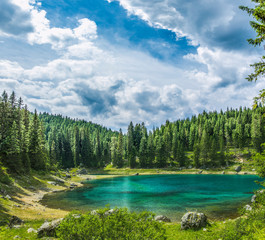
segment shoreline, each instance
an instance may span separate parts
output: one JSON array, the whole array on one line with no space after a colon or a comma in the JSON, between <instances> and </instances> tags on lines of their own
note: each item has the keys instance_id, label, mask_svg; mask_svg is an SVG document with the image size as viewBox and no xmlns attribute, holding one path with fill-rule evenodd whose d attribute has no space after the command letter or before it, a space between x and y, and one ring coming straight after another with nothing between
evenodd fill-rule
<instances>
[{"instance_id":1,"label":"shoreline","mask_svg":"<svg viewBox=\"0 0 265 240\"><path fill-rule=\"evenodd\" d=\"M22 186L18 186L16 182L14 183L16 187L23 188L23 193L19 193L14 196L11 195L11 199L6 203L10 214L15 215L23 219L28 220L55 219L63 217L69 213L69 210L63 210L59 208L51 208L44 205L41 202L44 196L54 193L62 191L69 191L71 183L77 185L73 188L79 188L85 186L81 183L88 179L91 180L96 180L115 177L134 176L136 171L141 175L159 175L174 174L178 175L187 174L187 175L194 174L198 174L198 170L183 171L168 171L154 170L159 172L154 172L153 168L150 173L145 169L133 169L131 175L127 172L122 174L121 173L103 174L95 174L77 175L73 174L72 178L67 180L63 180L65 184L55 186L46 182L46 186L44 189L36 187L32 190ZM228 171L223 174L219 171L215 172L209 171L204 171L199 175L238 175L232 171ZM50 175L54 181L62 179L54 175ZM248 175L257 175L253 172L248 172ZM240 175L245 175L244 172L237 174ZM127 169L123 169L123 171L128 171Z\"/></svg>"}]
</instances>

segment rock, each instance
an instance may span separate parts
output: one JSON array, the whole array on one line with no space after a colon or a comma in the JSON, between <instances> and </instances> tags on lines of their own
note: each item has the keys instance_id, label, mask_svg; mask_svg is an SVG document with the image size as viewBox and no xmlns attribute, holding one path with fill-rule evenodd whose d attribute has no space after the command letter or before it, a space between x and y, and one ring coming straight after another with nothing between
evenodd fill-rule
<instances>
[{"instance_id":1,"label":"rock","mask_svg":"<svg viewBox=\"0 0 265 240\"><path fill-rule=\"evenodd\" d=\"M241 166L237 166L235 169L235 170L237 173L241 171L242 169L242 167Z\"/></svg>"},{"instance_id":2,"label":"rock","mask_svg":"<svg viewBox=\"0 0 265 240\"><path fill-rule=\"evenodd\" d=\"M21 228L21 225L15 225L11 228L17 229Z\"/></svg>"},{"instance_id":3,"label":"rock","mask_svg":"<svg viewBox=\"0 0 265 240\"><path fill-rule=\"evenodd\" d=\"M224 176L225 172L225 171L223 171L222 173Z\"/></svg>"},{"instance_id":4,"label":"rock","mask_svg":"<svg viewBox=\"0 0 265 240\"><path fill-rule=\"evenodd\" d=\"M87 175L88 173L86 169L80 169L82 170L78 170L77 173L78 174L83 175Z\"/></svg>"},{"instance_id":5,"label":"rock","mask_svg":"<svg viewBox=\"0 0 265 240\"><path fill-rule=\"evenodd\" d=\"M18 235L17 235L12 239L20 239L22 238Z\"/></svg>"},{"instance_id":6,"label":"rock","mask_svg":"<svg viewBox=\"0 0 265 240\"><path fill-rule=\"evenodd\" d=\"M201 169L198 173L198 174L202 174L203 171Z\"/></svg>"},{"instance_id":7,"label":"rock","mask_svg":"<svg viewBox=\"0 0 265 240\"><path fill-rule=\"evenodd\" d=\"M49 181L46 183L56 186L57 185L56 182L50 181Z\"/></svg>"},{"instance_id":8,"label":"rock","mask_svg":"<svg viewBox=\"0 0 265 240\"><path fill-rule=\"evenodd\" d=\"M99 215L98 211L96 210L94 210L89 213L92 215Z\"/></svg>"},{"instance_id":9,"label":"rock","mask_svg":"<svg viewBox=\"0 0 265 240\"><path fill-rule=\"evenodd\" d=\"M11 228L15 226L20 225L24 223L22 219L21 219L16 216L12 216L9 222L9 227Z\"/></svg>"},{"instance_id":10,"label":"rock","mask_svg":"<svg viewBox=\"0 0 265 240\"><path fill-rule=\"evenodd\" d=\"M57 183L64 184L65 182L65 181L61 179L57 179Z\"/></svg>"},{"instance_id":11,"label":"rock","mask_svg":"<svg viewBox=\"0 0 265 240\"><path fill-rule=\"evenodd\" d=\"M8 195L6 195L5 198L10 200L12 198Z\"/></svg>"},{"instance_id":12,"label":"rock","mask_svg":"<svg viewBox=\"0 0 265 240\"><path fill-rule=\"evenodd\" d=\"M119 211L118 209L111 209L107 211L103 214L106 216L113 214Z\"/></svg>"},{"instance_id":13,"label":"rock","mask_svg":"<svg viewBox=\"0 0 265 240\"><path fill-rule=\"evenodd\" d=\"M161 215L159 215L155 217L155 221L164 222L171 222L171 221L168 217Z\"/></svg>"},{"instance_id":14,"label":"rock","mask_svg":"<svg viewBox=\"0 0 265 240\"><path fill-rule=\"evenodd\" d=\"M181 219L181 228L182 230L191 229L198 229L207 225L207 218L205 214L203 213L191 212L187 212Z\"/></svg>"},{"instance_id":15,"label":"rock","mask_svg":"<svg viewBox=\"0 0 265 240\"><path fill-rule=\"evenodd\" d=\"M192 168L191 164L188 168L188 169L192 169Z\"/></svg>"},{"instance_id":16,"label":"rock","mask_svg":"<svg viewBox=\"0 0 265 240\"><path fill-rule=\"evenodd\" d=\"M55 220L51 222L46 222L37 230L38 236L39 238L44 237L56 237L56 230L62 221L64 219L62 218Z\"/></svg>"},{"instance_id":17,"label":"rock","mask_svg":"<svg viewBox=\"0 0 265 240\"><path fill-rule=\"evenodd\" d=\"M137 176L140 174L138 173L133 174L136 176Z\"/></svg>"},{"instance_id":18,"label":"rock","mask_svg":"<svg viewBox=\"0 0 265 240\"><path fill-rule=\"evenodd\" d=\"M37 229L36 231L34 228L30 228L26 231L29 233L37 233Z\"/></svg>"},{"instance_id":19,"label":"rock","mask_svg":"<svg viewBox=\"0 0 265 240\"><path fill-rule=\"evenodd\" d=\"M245 172L242 174L246 175L249 173Z\"/></svg>"},{"instance_id":20,"label":"rock","mask_svg":"<svg viewBox=\"0 0 265 240\"><path fill-rule=\"evenodd\" d=\"M245 205L244 209L247 211L251 211L252 209L253 208L249 205Z\"/></svg>"},{"instance_id":21,"label":"rock","mask_svg":"<svg viewBox=\"0 0 265 240\"><path fill-rule=\"evenodd\" d=\"M256 194L254 194L251 199L251 203L255 203L256 202L256 198L257 198Z\"/></svg>"},{"instance_id":22,"label":"rock","mask_svg":"<svg viewBox=\"0 0 265 240\"><path fill-rule=\"evenodd\" d=\"M76 186L77 188L77 184L73 183L71 183L70 186L71 189L75 188Z\"/></svg>"},{"instance_id":23,"label":"rock","mask_svg":"<svg viewBox=\"0 0 265 240\"><path fill-rule=\"evenodd\" d=\"M255 171L255 169L252 169L252 171Z\"/></svg>"}]
</instances>

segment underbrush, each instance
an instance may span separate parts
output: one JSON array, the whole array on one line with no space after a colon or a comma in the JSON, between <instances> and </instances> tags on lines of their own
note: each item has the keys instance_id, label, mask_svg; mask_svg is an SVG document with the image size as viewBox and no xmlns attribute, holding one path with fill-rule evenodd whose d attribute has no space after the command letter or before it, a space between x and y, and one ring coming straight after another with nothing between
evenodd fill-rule
<instances>
[{"instance_id":1,"label":"underbrush","mask_svg":"<svg viewBox=\"0 0 265 240\"><path fill-rule=\"evenodd\" d=\"M60 239L66 240L70 239L81 240L85 239L88 240L92 240L110 239L121 240L125 239L129 240L148 239L154 239L161 240L166 239L165 234L165 229L163 224L159 222L154 221L154 214L148 212L134 213L136 212L129 213L126 208L111 210L107 208L99 210L89 213L83 215L75 213L72 213L67 216L60 225L57 234Z\"/></svg>"}]
</instances>

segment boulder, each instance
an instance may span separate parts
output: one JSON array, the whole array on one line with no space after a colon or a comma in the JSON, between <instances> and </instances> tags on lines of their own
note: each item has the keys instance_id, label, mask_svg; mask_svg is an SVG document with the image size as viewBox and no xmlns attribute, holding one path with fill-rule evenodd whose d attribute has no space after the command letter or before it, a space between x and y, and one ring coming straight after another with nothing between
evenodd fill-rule
<instances>
[{"instance_id":1,"label":"boulder","mask_svg":"<svg viewBox=\"0 0 265 240\"><path fill-rule=\"evenodd\" d=\"M257 196L258 195L254 194L251 199L251 203L255 203L256 201Z\"/></svg>"},{"instance_id":2,"label":"boulder","mask_svg":"<svg viewBox=\"0 0 265 240\"><path fill-rule=\"evenodd\" d=\"M155 221L164 222L171 222L171 220L167 217L163 215L159 215L155 217Z\"/></svg>"},{"instance_id":3,"label":"boulder","mask_svg":"<svg viewBox=\"0 0 265 240\"><path fill-rule=\"evenodd\" d=\"M223 171L222 173L224 176L225 172L225 171Z\"/></svg>"},{"instance_id":4,"label":"boulder","mask_svg":"<svg viewBox=\"0 0 265 240\"><path fill-rule=\"evenodd\" d=\"M10 200L12 198L8 195L6 195L5 198Z\"/></svg>"},{"instance_id":5,"label":"boulder","mask_svg":"<svg viewBox=\"0 0 265 240\"><path fill-rule=\"evenodd\" d=\"M34 228L30 228L26 231L29 233L37 233L37 229L36 231Z\"/></svg>"},{"instance_id":6,"label":"boulder","mask_svg":"<svg viewBox=\"0 0 265 240\"><path fill-rule=\"evenodd\" d=\"M20 225L24 223L23 220L22 221L19 217L15 216L12 216L9 222L9 227L12 228L12 227Z\"/></svg>"},{"instance_id":7,"label":"boulder","mask_svg":"<svg viewBox=\"0 0 265 240\"><path fill-rule=\"evenodd\" d=\"M51 185L52 185L56 186L57 184L58 183L51 181L46 182Z\"/></svg>"},{"instance_id":8,"label":"boulder","mask_svg":"<svg viewBox=\"0 0 265 240\"><path fill-rule=\"evenodd\" d=\"M70 186L71 189L75 188L76 186L77 188L77 184L73 183L71 183Z\"/></svg>"},{"instance_id":9,"label":"boulder","mask_svg":"<svg viewBox=\"0 0 265 240\"><path fill-rule=\"evenodd\" d=\"M252 209L253 208L249 205L245 205L244 209L247 211L251 211Z\"/></svg>"},{"instance_id":10,"label":"boulder","mask_svg":"<svg viewBox=\"0 0 265 240\"><path fill-rule=\"evenodd\" d=\"M187 212L181 219L181 228L182 230L191 229L198 229L206 226L207 224L207 218L205 214L203 213L191 212Z\"/></svg>"},{"instance_id":11,"label":"boulder","mask_svg":"<svg viewBox=\"0 0 265 240\"><path fill-rule=\"evenodd\" d=\"M64 184L65 182L65 181L61 179L57 179L57 181L56 179L57 183Z\"/></svg>"},{"instance_id":12,"label":"boulder","mask_svg":"<svg viewBox=\"0 0 265 240\"><path fill-rule=\"evenodd\" d=\"M87 175L88 173L86 169L80 169L82 170L78 170L77 173L78 174L83 175Z\"/></svg>"},{"instance_id":13,"label":"boulder","mask_svg":"<svg viewBox=\"0 0 265 240\"><path fill-rule=\"evenodd\" d=\"M133 174L136 176L137 176L140 174L138 173Z\"/></svg>"},{"instance_id":14,"label":"boulder","mask_svg":"<svg viewBox=\"0 0 265 240\"><path fill-rule=\"evenodd\" d=\"M241 171L242 169L242 167L241 166L237 166L235 169L235 170L237 173Z\"/></svg>"},{"instance_id":15,"label":"boulder","mask_svg":"<svg viewBox=\"0 0 265 240\"><path fill-rule=\"evenodd\" d=\"M96 210L94 210L89 213L92 215L99 215L98 211Z\"/></svg>"},{"instance_id":16,"label":"boulder","mask_svg":"<svg viewBox=\"0 0 265 240\"><path fill-rule=\"evenodd\" d=\"M46 222L37 230L38 236L39 238L44 237L56 237L56 230L62 221L64 219L62 218L55 220L51 222Z\"/></svg>"},{"instance_id":17,"label":"boulder","mask_svg":"<svg viewBox=\"0 0 265 240\"><path fill-rule=\"evenodd\" d=\"M108 216L112 214L116 213L120 210L116 209L111 209L107 211L103 214L106 216Z\"/></svg>"},{"instance_id":18,"label":"boulder","mask_svg":"<svg viewBox=\"0 0 265 240\"><path fill-rule=\"evenodd\" d=\"M198 174L202 174L203 171L201 169L198 173Z\"/></svg>"}]
</instances>

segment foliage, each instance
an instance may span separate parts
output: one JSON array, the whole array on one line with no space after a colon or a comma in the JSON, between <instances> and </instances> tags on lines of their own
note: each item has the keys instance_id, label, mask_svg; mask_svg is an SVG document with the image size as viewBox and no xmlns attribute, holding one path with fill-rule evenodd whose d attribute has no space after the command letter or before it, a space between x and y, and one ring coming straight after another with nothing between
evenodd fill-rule
<instances>
[{"instance_id":1,"label":"foliage","mask_svg":"<svg viewBox=\"0 0 265 240\"><path fill-rule=\"evenodd\" d=\"M120 209L115 209L112 213L106 214L110 209L106 207L105 209L97 210L96 214L87 213L79 216L74 213L69 214L63 221L60 225L59 230L56 232L60 239L65 239L63 240L72 239L79 240L85 239L89 240L90 239L96 240L105 239L115 239L119 240L126 239L130 240L143 239L157 239L161 240L166 239L165 234L165 230L162 223L154 221L154 215L148 212L134 213L136 212L129 213L126 208Z\"/></svg>"},{"instance_id":2,"label":"foliage","mask_svg":"<svg viewBox=\"0 0 265 240\"><path fill-rule=\"evenodd\" d=\"M264 1L254 0L250 0L256 4L254 8L250 8L245 6L240 6L239 8L244 11L245 11L255 19L257 21L250 21L250 23L251 27L255 30L257 35L255 39L248 39L249 44L250 44L256 47L256 46L260 46L261 44L265 39L265 22L264 18L265 14L265 3ZM252 64L251 66L255 68L254 73L250 74L247 79L249 81L257 81L257 79L265 74L265 61L264 63L265 56L262 56L261 61L257 63Z\"/></svg>"}]
</instances>

